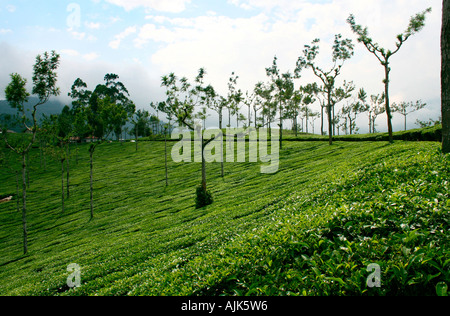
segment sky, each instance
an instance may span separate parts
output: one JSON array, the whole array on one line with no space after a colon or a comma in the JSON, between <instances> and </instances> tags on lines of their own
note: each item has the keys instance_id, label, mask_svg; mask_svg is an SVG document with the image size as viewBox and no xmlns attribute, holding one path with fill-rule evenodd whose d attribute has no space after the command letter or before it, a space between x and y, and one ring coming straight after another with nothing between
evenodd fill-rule
<instances>
[{"instance_id":1,"label":"sky","mask_svg":"<svg viewBox=\"0 0 450 316\"><path fill-rule=\"evenodd\" d=\"M414 128L416 119L422 120L437 119L440 115L440 37L442 10L442 0L278 0L78 0L67 1L57 0L0 0L0 99L4 99L4 90L10 80L9 73L19 73L31 82L32 67L38 54L55 49L61 56L61 64L58 70L58 83L62 93L59 99L68 104L72 101L67 95L75 79L80 78L92 89L103 81L104 74L115 73L128 89L138 108L150 110L149 102L165 101L165 91L161 87L161 77L173 72L178 76L193 79L202 66L207 72L206 83L213 85L219 93L226 95L228 81L233 71L239 76L238 89L251 92L258 81L269 82L265 70L277 55L280 70L293 72L304 47L316 38L322 39L318 64L326 69L331 67L331 48L335 34L352 39L355 45L355 56L344 65L338 84L352 80L357 89L364 88L368 95L381 94L384 88L384 70L378 61L362 44L358 43L346 20L353 13L357 23L367 26L374 41L388 49L395 49L396 37L407 28L410 17L430 7L434 10L427 17L425 28L406 42L399 52L391 58L391 100L395 102L422 100L428 104L425 109L408 117L408 128ZM297 86L317 81L310 70L304 70L300 79L295 82ZM361 113L358 123L361 132L368 132L368 116ZM394 129L403 130L403 117L397 113L394 117ZM377 122L379 131L386 130L385 118L381 115ZM208 126L217 126L216 116L212 114L208 121ZM318 103L312 106L318 112L320 108ZM316 132L320 127L316 121Z\"/></svg>"}]
</instances>

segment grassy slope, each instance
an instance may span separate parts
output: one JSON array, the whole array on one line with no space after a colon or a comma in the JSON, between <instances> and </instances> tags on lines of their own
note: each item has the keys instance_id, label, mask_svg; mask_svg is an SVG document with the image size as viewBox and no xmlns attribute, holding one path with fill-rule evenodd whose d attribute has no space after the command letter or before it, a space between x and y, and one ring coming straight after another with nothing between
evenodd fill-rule
<instances>
[{"instance_id":1,"label":"grassy slope","mask_svg":"<svg viewBox=\"0 0 450 316\"><path fill-rule=\"evenodd\" d=\"M16 212L14 202L0 204L0 294L13 295L127 295L250 294L254 295L297 294L330 294L365 293L366 263L380 262L383 270L395 284L385 286L383 294L401 293L407 286L391 276L392 262L397 262L398 248L380 252L380 257L371 254L372 246L363 243L379 236L378 245L400 238L406 224L411 231L409 223L397 223L386 231L401 234L396 236L383 232L368 236L363 227L342 224L343 219L352 218L352 223L363 222L364 212L377 212L386 217L397 218L382 186L408 190L418 176L436 172L435 178L423 180L435 190L428 196L425 191L419 193L418 199L425 195L433 206L422 207L427 211L437 209L434 232L430 242L438 248L437 253L448 257L448 182L448 159L437 154L438 143L397 143L391 147L383 143L337 143L331 147L324 143L287 143L281 154L280 171L274 175L260 175L259 164L238 163L225 165L226 178L220 178L220 165L208 164L208 183L216 202L207 208L196 210L194 206L195 186L200 182L200 164L169 164L170 187L165 189L163 143L144 143L136 154L133 144L106 144L97 149L95 167L95 219L89 222L89 176L87 147L81 147L79 165L72 163L71 198L67 201L65 214L60 213L60 182L59 165L53 162L46 173L39 169L36 151L29 195L29 255L21 256L21 215ZM425 277L443 272L426 282L420 280L409 285L423 284L419 291L432 291L439 280L449 281L447 261L439 261L431 264L429 259ZM80 264L82 271L82 287L72 291L66 287L67 267L71 263ZM15 179L2 170L0 174L0 196L15 193ZM365 185L385 172L387 167L405 172L401 178L393 174L377 184ZM428 246L429 239L417 238L418 246L403 249L406 257L417 249ZM355 259L359 243L365 245L367 259ZM336 239L351 240L355 245L340 244ZM340 247L356 249L348 256ZM334 268L323 264L335 260ZM423 218L433 218L433 214L425 213ZM321 256L324 251L330 252L327 258ZM349 267L336 267L343 262ZM344 227L353 231L338 231ZM423 253L421 262L428 259Z\"/></svg>"}]
</instances>

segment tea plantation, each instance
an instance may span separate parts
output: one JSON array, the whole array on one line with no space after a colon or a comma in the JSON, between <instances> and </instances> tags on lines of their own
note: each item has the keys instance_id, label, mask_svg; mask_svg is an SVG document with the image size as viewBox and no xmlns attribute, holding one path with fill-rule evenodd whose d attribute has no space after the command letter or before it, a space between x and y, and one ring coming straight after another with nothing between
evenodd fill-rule
<instances>
[{"instance_id":1,"label":"tea plantation","mask_svg":"<svg viewBox=\"0 0 450 316\"><path fill-rule=\"evenodd\" d=\"M22 214L16 210L16 177L6 167L0 170L0 197L14 196L10 202L0 203L0 295L253 295L444 295L450 282L450 197L450 157L440 154L438 143L399 141L392 145L382 142L337 142L331 147L325 142L286 142L280 153L280 169L275 175L260 174L260 163L225 163L225 177L221 177L220 164L207 164L208 187L214 198L214 204L200 209L195 209L195 190L201 179L201 163L173 163L169 157L169 186L165 187L164 142L141 142L137 153L134 144L103 144L96 150L94 164L94 219L90 219L88 145L78 145L78 163L73 146L70 167L70 198L65 201L65 212L61 213L61 165L47 157L46 170L41 165L38 148L32 151L27 207L29 250L27 255L22 255ZM81 287L71 288L66 284L70 273L66 268L73 262L80 267ZM379 286L367 286L373 271L367 268L374 264L379 267Z\"/></svg>"}]
</instances>

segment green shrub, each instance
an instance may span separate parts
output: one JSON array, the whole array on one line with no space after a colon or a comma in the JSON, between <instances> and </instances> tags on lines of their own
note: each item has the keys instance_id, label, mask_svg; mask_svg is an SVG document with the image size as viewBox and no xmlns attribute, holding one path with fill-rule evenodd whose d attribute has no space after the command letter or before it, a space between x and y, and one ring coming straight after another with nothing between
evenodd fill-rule
<instances>
[{"instance_id":1,"label":"green shrub","mask_svg":"<svg viewBox=\"0 0 450 316\"><path fill-rule=\"evenodd\" d=\"M210 205L213 203L213 199L212 194L208 191L204 191L202 186L200 185L196 190L196 200L195 198L196 207L197 209L202 208L206 206Z\"/></svg>"}]
</instances>

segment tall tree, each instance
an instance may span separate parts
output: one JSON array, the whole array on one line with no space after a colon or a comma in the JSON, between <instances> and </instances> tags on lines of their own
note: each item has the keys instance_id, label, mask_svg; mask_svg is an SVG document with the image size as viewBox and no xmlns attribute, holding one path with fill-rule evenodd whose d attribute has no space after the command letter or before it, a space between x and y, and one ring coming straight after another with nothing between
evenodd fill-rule
<instances>
[{"instance_id":1,"label":"tall tree","mask_svg":"<svg viewBox=\"0 0 450 316\"><path fill-rule=\"evenodd\" d=\"M300 89L296 89L292 97L289 101L286 108L286 112L287 118L293 119L292 120L292 128L295 133L296 138L298 135L298 117L300 113L301 106L303 99L303 93Z\"/></svg>"},{"instance_id":2,"label":"tall tree","mask_svg":"<svg viewBox=\"0 0 450 316\"><path fill-rule=\"evenodd\" d=\"M231 115L236 115L237 121L237 127L239 127L239 119L240 104L243 100L243 96L242 91L237 89L237 80L240 78L233 72L229 80L228 87L229 92L228 95L228 105L227 103L229 118L229 122L228 127L232 128L231 127Z\"/></svg>"},{"instance_id":3,"label":"tall tree","mask_svg":"<svg viewBox=\"0 0 450 316\"><path fill-rule=\"evenodd\" d=\"M106 140L110 134L117 131L118 122L117 117L118 113L122 113L124 104L128 104L132 109L134 106L131 101L123 100L119 92L125 88L119 83L116 88L112 82L118 78L114 75L105 75L106 85L98 85L94 91L87 90L87 86L81 79L77 79L72 87L71 93L69 93L73 100L73 110L76 114L76 121L79 126L79 130L83 133L83 137L89 137L91 143L89 147L90 163L90 211L91 219L94 219L94 188L93 184L94 168L94 155L96 148Z\"/></svg>"},{"instance_id":4,"label":"tall tree","mask_svg":"<svg viewBox=\"0 0 450 316\"><path fill-rule=\"evenodd\" d=\"M158 111L159 114L159 112L166 113L167 117L166 118L169 122L168 124L164 124L163 129L164 134L165 150L165 179L166 187L170 186L169 185L168 172L168 155L167 142L167 138L169 131L171 128L171 123L173 119L172 113L168 107L166 102L160 102L158 103L152 103L152 107Z\"/></svg>"},{"instance_id":5,"label":"tall tree","mask_svg":"<svg viewBox=\"0 0 450 316\"><path fill-rule=\"evenodd\" d=\"M354 54L354 45L350 39L342 39L342 35L339 34L335 36L333 48L332 60L335 65L328 71L326 71L317 66L316 61L315 61L319 53L319 46L320 40L316 39L312 42L312 46L306 44L302 56L299 57L295 73L298 78L300 72L305 68L311 68L316 76L321 80L324 86L324 89L327 95L327 107L329 134L329 144L333 145L333 129L332 110L333 104L332 99L332 95L335 88L336 79L340 74L345 61L349 60Z\"/></svg>"},{"instance_id":6,"label":"tall tree","mask_svg":"<svg viewBox=\"0 0 450 316\"><path fill-rule=\"evenodd\" d=\"M201 139L202 178L201 186L197 192L197 196L200 194L206 196L210 195L207 190L206 167L206 162L204 152L206 146L214 139L205 140L201 134L201 126L195 125L194 118L194 111L196 106L200 105L200 103L205 91L204 83L204 79L206 72L204 68L200 68L193 87L189 82L188 79L184 77L180 79L173 73L162 77L162 86L166 88L167 101L165 110L167 114L176 119L180 126L185 126L192 131L197 133L199 139Z\"/></svg>"},{"instance_id":7,"label":"tall tree","mask_svg":"<svg viewBox=\"0 0 450 316\"><path fill-rule=\"evenodd\" d=\"M118 81L119 80L119 76L115 74L106 74L104 78L105 83L97 86L94 91L101 100L108 96L110 101L114 106L110 109L114 112L109 113L109 121L113 127L113 131L116 136L117 140L119 140L122 130L125 125L134 114L136 109L134 103L130 100L128 91L123 83Z\"/></svg>"},{"instance_id":8,"label":"tall tree","mask_svg":"<svg viewBox=\"0 0 450 316\"><path fill-rule=\"evenodd\" d=\"M203 98L206 105L209 109L211 109L217 113L219 117L219 129L223 132L223 110L227 107L228 101L225 97L221 96L217 93L212 85L208 85L204 90L204 94ZM225 160L221 159L221 177L224 178L224 161ZM223 157L223 146L221 146L220 151L220 156Z\"/></svg>"},{"instance_id":9,"label":"tall tree","mask_svg":"<svg viewBox=\"0 0 450 316\"><path fill-rule=\"evenodd\" d=\"M8 139L6 130L3 131L4 139L8 147L14 152L21 157L22 165L22 215L23 237L23 250L26 255L28 251L27 213L27 193L26 176L28 167L27 158L29 152L34 144L38 127L36 115L37 108L47 102L51 96L56 96L60 94L60 89L56 86L57 82L57 72L60 62L60 55L53 51L49 55L48 51L36 57L36 61L33 68L33 85L32 94L37 96L38 100L36 104L33 105L31 113L32 119L32 125L28 127L26 115L25 103L30 95L26 90L26 84L27 80L23 78L18 74L11 74L12 81L5 89L6 99L12 108L17 109L18 114L27 133L31 133L31 137L23 136L23 142L14 146Z\"/></svg>"},{"instance_id":10,"label":"tall tree","mask_svg":"<svg viewBox=\"0 0 450 316\"><path fill-rule=\"evenodd\" d=\"M424 108L427 104L422 102L423 101L419 100L414 103L415 102L402 102L398 104L393 102L392 106L393 112L396 112L400 114L404 117L404 129L406 132L407 128L407 117L408 115L420 110Z\"/></svg>"},{"instance_id":11,"label":"tall tree","mask_svg":"<svg viewBox=\"0 0 450 316\"><path fill-rule=\"evenodd\" d=\"M246 91L244 102L248 109L248 127L251 127L252 123L252 110L256 97L254 93L251 93L250 95L249 91ZM256 120L256 115L255 117L255 122Z\"/></svg>"},{"instance_id":12,"label":"tall tree","mask_svg":"<svg viewBox=\"0 0 450 316\"><path fill-rule=\"evenodd\" d=\"M271 129L271 124L273 119L276 115L276 103L277 105L276 99L274 102L273 90L274 92L275 88L273 84L265 84L262 82L258 82L255 86L254 91L257 97L261 103L261 126L264 127L268 124L269 130L269 134Z\"/></svg>"},{"instance_id":13,"label":"tall tree","mask_svg":"<svg viewBox=\"0 0 450 316\"><path fill-rule=\"evenodd\" d=\"M441 50L442 62L441 77L442 111L443 139L443 153L450 153L450 40L449 42L450 34L450 0L443 0L443 18L441 38Z\"/></svg>"},{"instance_id":14,"label":"tall tree","mask_svg":"<svg viewBox=\"0 0 450 316\"><path fill-rule=\"evenodd\" d=\"M350 131L350 135L351 135L358 130L359 130L356 126L356 124L357 116L361 113L365 112L366 110L364 106L361 101L357 101L348 104L342 108L342 112L348 119L349 124L348 125Z\"/></svg>"},{"instance_id":15,"label":"tall tree","mask_svg":"<svg viewBox=\"0 0 450 316\"><path fill-rule=\"evenodd\" d=\"M133 131L132 129L131 134L135 134L135 138L136 152L138 151L138 142L139 136L141 136L145 137L150 135L150 129L148 125L149 125L150 114L148 111L139 109L135 114L131 121L131 122L134 126Z\"/></svg>"},{"instance_id":16,"label":"tall tree","mask_svg":"<svg viewBox=\"0 0 450 316\"><path fill-rule=\"evenodd\" d=\"M432 8L429 8L424 11L413 16L410 20L409 25L405 32L397 36L396 49L392 50L386 49L381 47L376 43L369 36L367 27L364 28L360 25L356 24L354 15L350 15L347 20L352 30L358 37L358 42L363 43L369 52L375 56L384 68L385 72L385 78L383 82L385 86L385 106L388 124L389 142L393 143L392 113L390 104L389 95L390 74L391 70L390 65L390 57L396 54L407 40L413 35L421 31L425 25L426 14L431 12Z\"/></svg>"},{"instance_id":17,"label":"tall tree","mask_svg":"<svg viewBox=\"0 0 450 316\"><path fill-rule=\"evenodd\" d=\"M311 83L300 88L304 95L302 102L304 106L303 105L302 111L305 115L306 123L306 133L308 134L309 132L308 127L309 119L313 113L314 113L310 107L310 105L314 104L317 100L315 98L319 92L318 88L317 83Z\"/></svg>"},{"instance_id":18,"label":"tall tree","mask_svg":"<svg viewBox=\"0 0 450 316\"><path fill-rule=\"evenodd\" d=\"M286 106L289 101L292 97L295 91L294 86L293 79L292 75L288 72L284 74L281 74L277 64L277 58L275 55L272 66L266 69L266 73L268 77L270 77L272 85L275 89L275 101L276 99L275 107L279 112L279 118L280 136L279 140L280 144L280 149L282 149L283 125L283 121L285 117Z\"/></svg>"},{"instance_id":19,"label":"tall tree","mask_svg":"<svg viewBox=\"0 0 450 316\"><path fill-rule=\"evenodd\" d=\"M376 120L378 116L384 113L385 113L384 100L384 98L385 100L384 93L382 95L378 94L379 95L371 95L370 100L369 109L368 114L369 112L369 133L375 133L376 131Z\"/></svg>"},{"instance_id":20,"label":"tall tree","mask_svg":"<svg viewBox=\"0 0 450 316\"><path fill-rule=\"evenodd\" d=\"M69 152L68 148L71 135L70 131L67 126L68 123L66 115L68 112L68 107L65 107L60 115L44 116L41 129L48 137L51 146L46 146L46 151L50 153L51 156L60 161L61 165L61 194L62 214L65 210L65 187L64 182L65 174L67 177L67 198L70 198L69 183ZM53 141L56 140L56 143Z\"/></svg>"}]
</instances>

